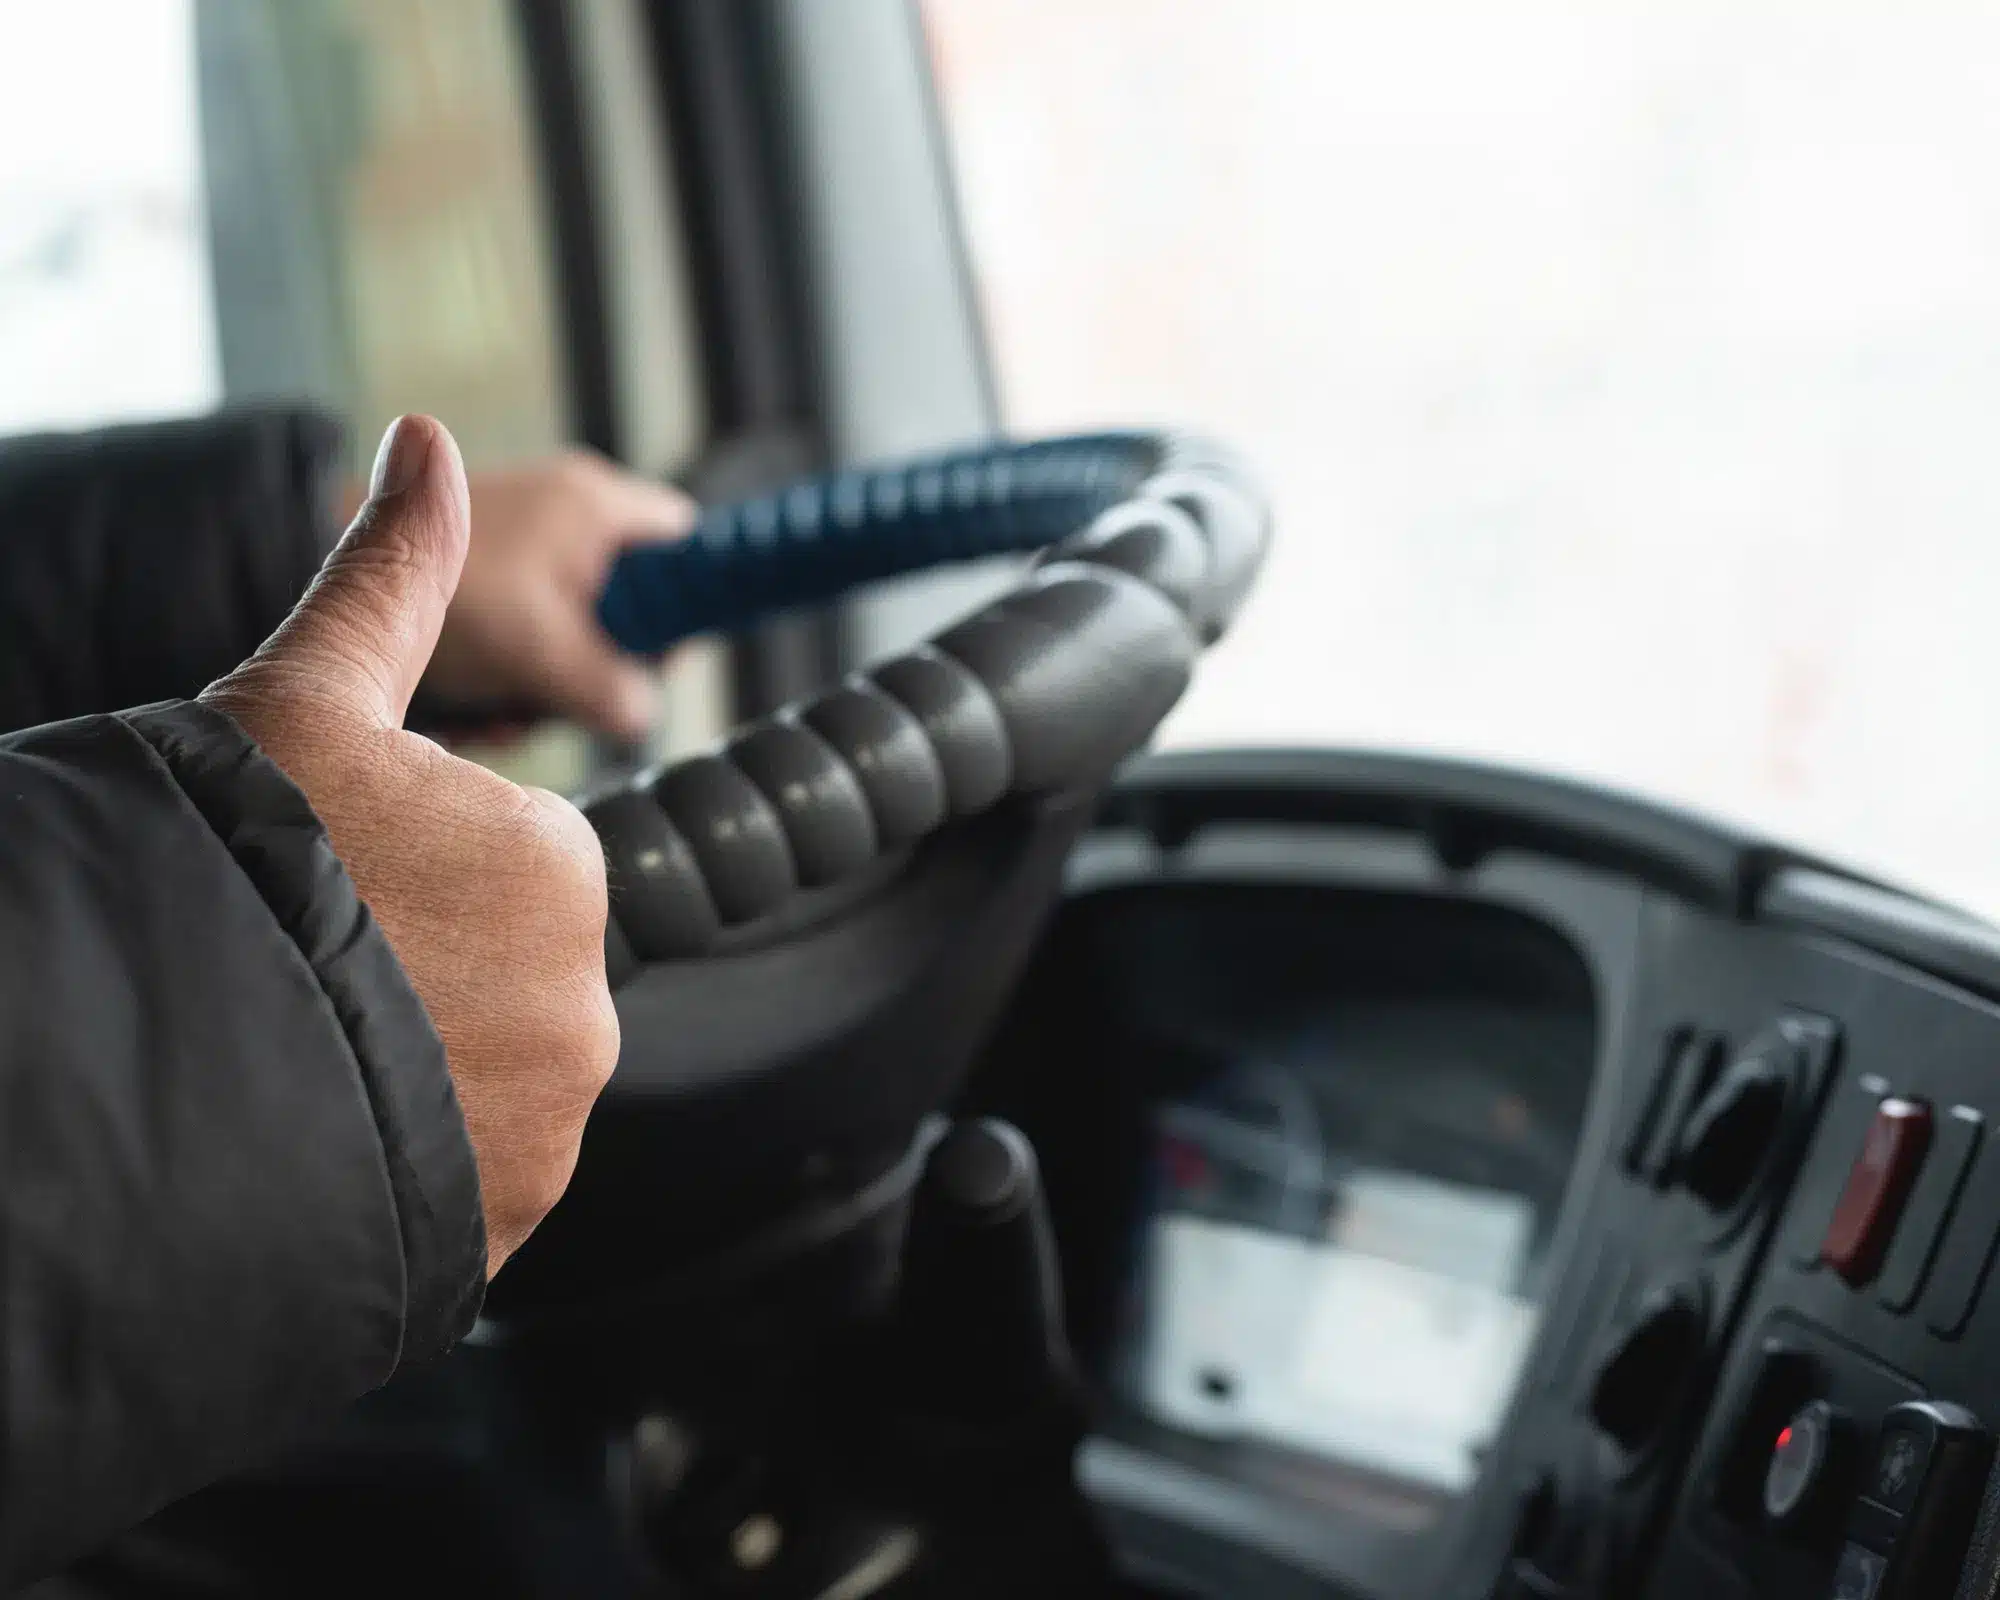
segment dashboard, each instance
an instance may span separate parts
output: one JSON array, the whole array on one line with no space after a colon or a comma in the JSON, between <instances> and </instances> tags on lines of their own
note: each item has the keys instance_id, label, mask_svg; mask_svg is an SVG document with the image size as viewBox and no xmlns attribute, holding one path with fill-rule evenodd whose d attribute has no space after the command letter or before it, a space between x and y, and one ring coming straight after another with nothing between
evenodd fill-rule
<instances>
[{"instance_id":1,"label":"dashboard","mask_svg":"<svg viewBox=\"0 0 2000 1600\"><path fill-rule=\"evenodd\" d=\"M1078 1476L1125 1571L1170 1593L1375 1596L1753 1596L1855 1599L1993 1594L1982 1508L2000 1411L2000 1299L1983 1293L1999 1225L2000 941L1981 925L1708 824L1614 796L1444 763L1276 754L1164 758L1135 772L1072 861L1064 905L974 1083L973 1103L1019 1120L1042 1152L1074 1333L1096 1400Z\"/></svg>"},{"instance_id":2,"label":"dashboard","mask_svg":"<svg viewBox=\"0 0 2000 1600\"><path fill-rule=\"evenodd\" d=\"M483 1551L496 1595L593 1592L773 1594L1096 1592L1167 1600L1994 1600L2000 1595L1999 1350L2000 933L1700 818L1541 777L1418 758L1321 752L1209 753L1146 758L1022 857L961 834L982 872L917 878L966 900L870 903L896 937L829 939L829 952L913 951L908 971L874 960L894 1023L797 1065L798 1080L864 1119L894 1106L886 1066L977 1055L953 1114L1005 1118L1027 1135L1047 1212L1000 1207L1012 1229L916 1247L935 1117L885 1176L856 1195L832 1168L825 1228L762 1236L707 1275L655 1280L560 1316L517 1294L451 1360L401 1379L277 1475L194 1497L176 1528L197 1543L243 1516L284 1571L309 1547L373 1571L393 1530L420 1522L437 1560ZM634 1125L630 1186L572 1195L537 1242L592 1247L544 1259L545 1279L595 1284L645 1255L695 1181L651 1122ZM937 935L988 894L1033 953L1021 975ZM707 1014L740 1016L776 989L754 951ZM745 1042L741 1024L672 1036L684 1064ZM885 1552L904 1566L931 1560L898 1588L841 1587ZM874 1004L851 964L813 970L821 995ZM765 1007L757 1026L785 1027L797 1005ZM1056 1373L1058 1397L1012 1381Z\"/></svg>"},{"instance_id":3,"label":"dashboard","mask_svg":"<svg viewBox=\"0 0 2000 1600\"><path fill-rule=\"evenodd\" d=\"M295 1460L183 1503L149 1534L199 1547L247 1527L287 1583L307 1547L328 1593L413 1544L446 1569L476 1551L491 1594L1105 1593L1164 1600L1995 1600L1999 1593L2000 1290L1991 1284L2000 1206L2000 933L1700 818L1546 778L1433 760L1333 752L1214 753L1140 760L1103 797L1015 835L957 831L948 866L870 903L756 1027L791 1027L806 989L886 1019L794 1064L804 1131L836 1097L847 1123L895 1113L896 1066L974 1063L947 1118L927 1116L885 1173L857 1192L831 1162L803 1171L830 1203L680 1277L638 1276L705 1169L659 1132L675 1104L632 1126L626 1184L572 1194L537 1243L591 1248L543 1258L541 1287L634 1278L624 1295L550 1309L517 1287L452 1359L401 1377ZM744 1047L750 1022L704 1035L687 1018L743 1018L778 987L754 950L705 1001L676 1007L683 1070ZM974 1117L1000 1116L1027 1135L1019 1186L944 1159ZM1026 971L940 931L1001 926Z\"/></svg>"}]
</instances>

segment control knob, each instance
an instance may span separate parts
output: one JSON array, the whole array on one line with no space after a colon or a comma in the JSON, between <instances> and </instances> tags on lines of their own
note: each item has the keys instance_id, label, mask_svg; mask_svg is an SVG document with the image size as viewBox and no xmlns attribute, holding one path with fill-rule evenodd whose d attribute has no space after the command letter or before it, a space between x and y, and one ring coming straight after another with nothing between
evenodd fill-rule
<instances>
[{"instance_id":1,"label":"control knob","mask_svg":"<svg viewBox=\"0 0 2000 1600\"><path fill-rule=\"evenodd\" d=\"M1652 1440L1677 1409L1677 1403L1702 1359L1707 1329L1704 1299L1695 1285L1683 1285L1650 1295L1599 1367L1591 1388L1590 1414L1600 1429L1629 1453L1636 1453Z\"/></svg>"},{"instance_id":2,"label":"control knob","mask_svg":"<svg viewBox=\"0 0 2000 1600\"><path fill-rule=\"evenodd\" d=\"M1780 1135L1800 1069L1799 1052L1784 1039L1773 1037L1752 1047L1725 1069L1688 1118L1675 1159L1675 1176L1686 1189L1714 1211L1725 1212L1736 1206L1751 1189Z\"/></svg>"},{"instance_id":3,"label":"control knob","mask_svg":"<svg viewBox=\"0 0 2000 1600\"><path fill-rule=\"evenodd\" d=\"M1769 1524L1792 1534L1809 1535L1821 1529L1835 1506L1846 1473L1853 1428L1847 1418L1822 1398L1805 1402L1789 1417L1772 1444L1762 1484L1760 1505Z\"/></svg>"}]
</instances>

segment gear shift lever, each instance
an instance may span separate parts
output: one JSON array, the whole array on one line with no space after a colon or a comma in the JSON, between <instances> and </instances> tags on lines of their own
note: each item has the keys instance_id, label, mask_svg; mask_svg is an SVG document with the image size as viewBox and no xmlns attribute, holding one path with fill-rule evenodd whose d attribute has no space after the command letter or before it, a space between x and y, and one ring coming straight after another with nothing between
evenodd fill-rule
<instances>
[{"instance_id":1,"label":"gear shift lever","mask_svg":"<svg viewBox=\"0 0 2000 1600\"><path fill-rule=\"evenodd\" d=\"M1055 1248L1033 1148L1019 1130L1001 1120L983 1119L958 1124L933 1147L914 1199L904 1252L897 1339L914 1409L941 1424L1006 1435L1054 1420L1051 1412L1067 1412L1075 1400L1072 1363L1063 1327Z\"/></svg>"},{"instance_id":2,"label":"gear shift lever","mask_svg":"<svg viewBox=\"0 0 2000 1600\"><path fill-rule=\"evenodd\" d=\"M1013 1125L985 1119L958 1123L931 1147L912 1198L895 1312L804 1386L811 1408L783 1459L791 1468L762 1487L766 1507L753 1517L734 1502L727 1509L735 1564L757 1563L755 1579L739 1571L737 1594L762 1597L874 1593L885 1584L901 1600L1009 1600L1024 1594L1120 1595L1093 1519L1075 1487L1073 1460L1085 1413L1062 1323L1056 1251L1033 1147ZM717 1543L656 1533L661 1549L687 1573L693 1552Z\"/></svg>"},{"instance_id":3,"label":"gear shift lever","mask_svg":"<svg viewBox=\"0 0 2000 1600\"><path fill-rule=\"evenodd\" d=\"M1076 1491L1073 1462L1086 1413L1063 1323L1056 1248L1033 1146L1017 1128L999 1120L981 1119L959 1123L933 1147L912 1203L891 1352L891 1435L901 1440L896 1459L938 1561L939 1587L914 1591L962 1600L1057 1592L1107 1595L1117 1592L1094 1521Z\"/></svg>"}]
</instances>

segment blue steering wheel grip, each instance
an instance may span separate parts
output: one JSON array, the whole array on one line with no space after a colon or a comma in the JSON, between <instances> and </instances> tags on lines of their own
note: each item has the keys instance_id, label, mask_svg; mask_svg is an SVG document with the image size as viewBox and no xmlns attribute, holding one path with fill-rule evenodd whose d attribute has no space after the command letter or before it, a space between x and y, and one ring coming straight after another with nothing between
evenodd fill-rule
<instances>
[{"instance_id":1,"label":"blue steering wheel grip","mask_svg":"<svg viewBox=\"0 0 2000 1600\"><path fill-rule=\"evenodd\" d=\"M1147 479L1182 462L1191 447L1181 436L1143 432L1103 432L1027 442L975 446L900 464L831 474L755 499L706 509L685 541L631 548L617 560L597 606L601 623L616 644L634 654L655 655L687 638L709 632L732 631L786 610L826 603L860 585L940 565L1043 549L1070 535L1133 494Z\"/></svg>"}]
</instances>

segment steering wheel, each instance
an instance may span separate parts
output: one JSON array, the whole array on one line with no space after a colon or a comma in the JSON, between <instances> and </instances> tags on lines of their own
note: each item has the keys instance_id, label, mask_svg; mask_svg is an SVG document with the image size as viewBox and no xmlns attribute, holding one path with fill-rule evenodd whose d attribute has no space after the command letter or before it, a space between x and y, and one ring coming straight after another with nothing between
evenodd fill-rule
<instances>
[{"instance_id":1,"label":"steering wheel","mask_svg":"<svg viewBox=\"0 0 2000 1600\"><path fill-rule=\"evenodd\" d=\"M570 1194L494 1287L493 1310L523 1312L756 1271L892 1212L914 1174L925 1119L947 1102L1024 962L1102 781L1148 737L1184 690L1201 649L1224 632L1260 568L1269 535L1266 507L1245 472L1220 450L1182 436L1123 432L990 447L805 482L770 497L706 512L690 540L625 555L599 603L612 637L639 653L917 568L1011 552L1038 552L1014 588L926 642L737 731L717 749L670 763L587 799L583 808L604 842L612 894L606 953L624 1036L619 1066L592 1120Z\"/></svg>"}]
</instances>

